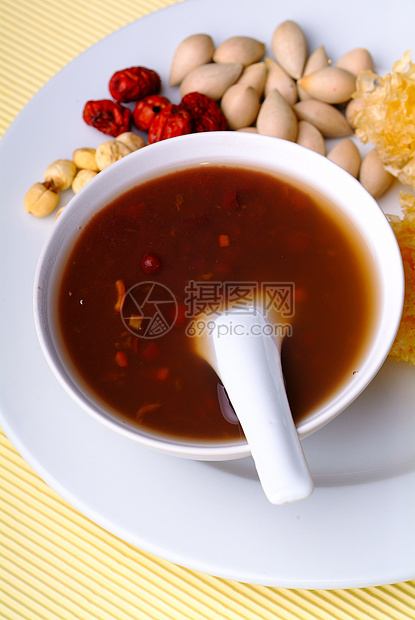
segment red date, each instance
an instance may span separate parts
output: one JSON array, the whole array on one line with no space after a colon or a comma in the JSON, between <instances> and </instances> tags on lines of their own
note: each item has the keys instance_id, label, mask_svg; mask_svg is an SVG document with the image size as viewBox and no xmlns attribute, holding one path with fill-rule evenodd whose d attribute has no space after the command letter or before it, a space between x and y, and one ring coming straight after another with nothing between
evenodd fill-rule
<instances>
[{"instance_id":1,"label":"red date","mask_svg":"<svg viewBox=\"0 0 415 620\"><path fill-rule=\"evenodd\" d=\"M193 128L193 132L219 131L226 130L227 126L226 120L218 104L211 98L199 92L193 92L184 96L179 106L187 110L190 114L192 118Z\"/></svg>"},{"instance_id":2,"label":"red date","mask_svg":"<svg viewBox=\"0 0 415 620\"><path fill-rule=\"evenodd\" d=\"M137 102L133 111L133 118L135 126L140 130L147 132L151 124L157 114L170 103L169 99L160 95L150 95Z\"/></svg>"},{"instance_id":3,"label":"red date","mask_svg":"<svg viewBox=\"0 0 415 620\"><path fill-rule=\"evenodd\" d=\"M85 104L83 112L83 118L86 123L94 127L105 134L116 137L122 133L128 131L130 126L131 112L130 110L113 101L104 99L102 100L89 101Z\"/></svg>"},{"instance_id":4,"label":"red date","mask_svg":"<svg viewBox=\"0 0 415 620\"><path fill-rule=\"evenodd\" d=\"M191 133L192 129L192 119L190 113L184 108L174 104L170 104L163 108L160 113L156 115L150 126L148 134L148 139L149 143L157 142L166 139Z\"/></svg>"},{"instance_id":5,"label":"red date","mask_svg":"<svg viewBox=\"0 0 415 620\"><path fill-rule=\"evenodd\" d=\"M150 95L159 93L161 86L161 80L158 74L154 71L143 67L137 66L121 70L114 73L110 80L109 85L110 94L116 101L124 103L138 100Z\"/></svg>"}]
</instances>

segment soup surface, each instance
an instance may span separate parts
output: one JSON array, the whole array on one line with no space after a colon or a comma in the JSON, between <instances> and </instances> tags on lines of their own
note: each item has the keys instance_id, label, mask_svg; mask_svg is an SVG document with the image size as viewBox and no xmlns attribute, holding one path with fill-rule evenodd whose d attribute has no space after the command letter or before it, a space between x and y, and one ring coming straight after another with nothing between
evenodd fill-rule
<instances>
[{"instance_id":1,"label":"soup surface","mask_svg":"<svg viewBox=\"0 0 415 620\"><path fill-rule=\"evenodd\" d=\"M264 171L216 165L202 165L150 180L122 195L98 213L81 232L63 272L58 301L60 329L71 360L89 389L121 416L151 432L193 440L229 441L244 436L214 370L194 352L194 336L207 334L222 305L235 303L241 313L252 312L253 302L283 313L292 325L282 344L282 362L290 405L296 422L314 410L358 368L359 360L369 337L375 302L371 266L365 248L329 206L291 184Z\"/></svg>"}]
</instances>

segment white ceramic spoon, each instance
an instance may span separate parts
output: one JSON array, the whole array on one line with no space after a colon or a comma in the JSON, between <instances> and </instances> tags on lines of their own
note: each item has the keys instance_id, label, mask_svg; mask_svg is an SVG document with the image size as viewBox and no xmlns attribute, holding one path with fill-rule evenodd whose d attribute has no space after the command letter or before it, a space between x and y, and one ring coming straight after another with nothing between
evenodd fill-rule
<instances>
[{"instance_id":1,"label":"white ceramic spoon","mask_svg":"<svg viewBox=\"0 0 415 620\"><path fill-rule=\"evenodd\" d=\"M288 403L281 366L280 349L282 339L269 335L270 327L262 313L258 310L253 314L244 314L231 309L217 316L208 334L195 339L196 351L214 368L221 380L242 427L252 455L262 487L269 501L274 504L282 504L306 498L312 493L314 487Z\"/></svg>"}]
</instances>

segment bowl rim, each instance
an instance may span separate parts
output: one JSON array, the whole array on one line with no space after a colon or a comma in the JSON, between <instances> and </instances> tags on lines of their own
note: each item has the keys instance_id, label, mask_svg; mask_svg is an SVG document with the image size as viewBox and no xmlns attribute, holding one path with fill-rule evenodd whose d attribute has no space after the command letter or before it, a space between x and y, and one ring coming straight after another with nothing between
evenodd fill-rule
<instances>
[{"instance_id":1,"label":"bowl rim","mask_svg":"<svg viewBox=\"0 0 415 620\"><path fill-rule=\"evenodd\" d=\"M209 442L188 442L148 433L106 412L91 400L66 367L61 352L56 344L56 333L51 335L50 298L51 280L56 279L56 264L61 261L69 244L92 216L121 193L145 180L197 164L213 163L250 166L284 175L296 181L294 170L301 170L300 184L311 187L347 212L352 221L368 217L371 225L365 227L363 235L381 268L381 304L378 328L359 376L348 385L347 396L329 400L332 406L301 421L297 427L300 438L311 434L336 417L359 396L375 376L385 360L398 330L404 300L404 281L402 260L397 240L385 215L375 200L355 178L325 157L289 141L253 133L224 131L190 134L151 144L130 154L103 170L72 198L53 226L41 251L35 274L33 294L33 308L36 331L42 351L52 371L65 390L86 412L112 429L145 446L186 458L206 460L225 460L250 456L249 446L245 440L225 443ZM358 215L356 206L351 206L352 199L358 202L362 215ZM267 154L275 154L275 161L268 161ZM348 195L344 198L339 187Z\"/></svg>"}]
</instances>

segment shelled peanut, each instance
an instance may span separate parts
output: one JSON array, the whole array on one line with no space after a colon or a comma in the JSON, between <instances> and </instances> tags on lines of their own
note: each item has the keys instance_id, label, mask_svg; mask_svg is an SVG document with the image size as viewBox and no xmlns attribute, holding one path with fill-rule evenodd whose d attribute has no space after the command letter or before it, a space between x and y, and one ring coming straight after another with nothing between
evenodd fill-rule
<instances>
[{"instance_id":1,"label":"shelled peanut","mask_svg":"<svg viewBox=\"0 0 415 620\"><path fill-rule=\"evenodd\" d=\"M270 46L273 58L265 56L265 43L247 36L235 36L225 40L215 50L211 36L206 34L193 35L182 41L177 48L171 65L170 85L179 87L181 95L195 90L212 97L218 102L226 119L229 129L254 132L294 141L323 155L327 153L326 139L342 140L328 153L328 158L359 179L369 192L378 199L390 186L393 178L372 155L365 158L362 173L360 153L351 138L354 134L353 115L360 103L351 98L356 89L356 78L362 71L373 70L374 64L370 52L363 48L355 48L345 53L333 64L322 44L309 54L306 37L298 23L288 20L275 27ZM191 70L184 70L191 62Z\"/></svg>"}]
</instances>

